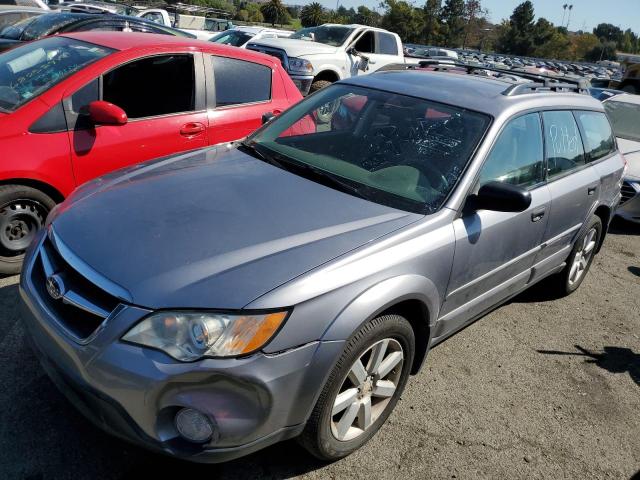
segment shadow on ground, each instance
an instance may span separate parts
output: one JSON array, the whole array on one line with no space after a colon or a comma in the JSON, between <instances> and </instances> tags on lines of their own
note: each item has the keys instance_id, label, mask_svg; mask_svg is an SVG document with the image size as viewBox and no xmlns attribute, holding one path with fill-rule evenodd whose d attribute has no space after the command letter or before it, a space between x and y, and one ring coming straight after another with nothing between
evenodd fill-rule
<instances>
[{"instance_id":1,"label":"shadow on ground","mask_svg":"<svg viewBox=\"0 0 640 480\"><path fill-rule=\"evenodd\" d=\"M630 222L616 216L612 221L609 228L608 233L616 235L640 235L640 224Z\"/></svg>"},{"instance_id":2,"label":"shadow on ground","mask_svg":"<svg viewBox=\"0 0 640 480\"><path fill-rule=\"evenodd\" d=\"M608 346L604 347L602 352L599 353L590 351L578 345L574 345L578 352L567 352L551 350L537 350L539 353L551 355L570 356L582 356L586 357L586 363L592 363L603 369L611 373L628 373L636 385L640 386L640 354L634 353L630 348Z\"/></svg>"},{"instance_id":3,"label":"shadow on ground","mask_svg":"<svg viewBox=\"0 0 640 480\"><path fill-rule=\"evenodd\" d=\"M44 374L37 360L28 346L17 312L18 290L16 284L0 288L0 361L2 365L0 372L0 470L2 479L32 479L61 478L87 479L147 477L157 474L164 478L176 473L181 478L222 478L245 479L257 478L286 479L324 466L294 442L286 442L230 463L215 465L193 464L149 452L116 439L104 433L79 414Z\"/></svg>"}]
</instances>

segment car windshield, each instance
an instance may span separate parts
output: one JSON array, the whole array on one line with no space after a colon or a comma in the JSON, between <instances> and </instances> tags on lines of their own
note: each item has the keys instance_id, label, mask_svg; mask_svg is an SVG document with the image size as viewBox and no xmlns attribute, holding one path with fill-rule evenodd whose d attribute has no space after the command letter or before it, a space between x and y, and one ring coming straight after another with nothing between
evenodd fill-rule
<instances>
[{"instance_id":1,"label":"car windshield","mask_svg":"<svg viewBox=\"0 0 640 480\"><path fill-rule=\"evenodd\" d=\"M57 32L63 27L80 19L83 18L83 14L65 13L50 13L27 19L22 22L26 22L24 25L20 24L21 34L20 39L24 41L29 41L38 39ZM87 14L87 19L92 17Z\"/></svg>"},{"instance_id":2,"label":"car windshield","mask_svg":"<svg viewBox=\"0 0 640 480\"><path fill-rule=\"evenodd\" d=\"M0 37L2 38L14 40L19 40L27 27L37 19L37 15L32 17L24 18L11 25L6 26L0 30Z\"/></svg>"},{"instance_id":3,"label":"car windshield","mask_svg":"<svg viewBox=\"0 0 640 480\"><path fill-rule=\"evenodd\" d=\"M110 54L113 50L103 47L63 37L52 37L25 45L0 55L0 109L7 111L12 111L42 93L85 66Z\"/></svg>"},{"instance_id":4,"label":"car windshield","mask_svg":"<svg viewBox=\"0 0 640 480\"><path fill-rule=\"evenodd\" d=\"M609 101L604 103L605 109L611 121L613 130L616 137L640 142L640 105L636 104L619 101Z\"/></svg>"},{"instance_id":5,"label":"car windshield","mask_svg":"<svg viewBox=\"0 0 640 480\"><path fill-rule=\"evenodd\" d=\"M239 47L243 45L249 41L253 36L252 34L246 32L238 31L225 31L211 38L210 41L216 43L229 45Z\"/></svg>"},{"instance_id":6,"label":"car windshield","mask_svg":"<svg viewBox=\"0 0 640 480\"><path fill-rule=\"evenodd\" d=\"M488 116L461 108L446 105L423 99L344 84L337 84L327 88L297 104L245 141L244 147L256 152L256 156L295 173L374 202L417 213L432 213L439 209L456 184L482 137L490 121Z\"/></svg>"},{"instance_id":7,"label":"car windshield","mask_svg":"<svg viewBox=\"0 0 640 480\"><path fill-rule=\"evenodd\" d=\"M304 28L292 34L289 38L313 41L333 46L338 46L342 45L353 31L352 28L344 26L328 26L325 25L321 26Z\"/></svg>"}]
</instances>

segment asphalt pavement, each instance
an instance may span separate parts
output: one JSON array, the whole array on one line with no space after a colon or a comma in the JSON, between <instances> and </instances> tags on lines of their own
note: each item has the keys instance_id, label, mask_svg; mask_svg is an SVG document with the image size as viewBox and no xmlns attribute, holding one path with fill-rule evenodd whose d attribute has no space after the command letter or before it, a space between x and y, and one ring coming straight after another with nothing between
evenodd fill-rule
<instances>
[{"instance_id":1,"label":"asphalt pavement","mask_svg":"<svg viewBox=\"0 0 640 480\"><path fill-rule=\"evenodd\" d=\"M293 442L285 442L239 460L219 465L197 465L153 454L106 435L77 413L46 377L26 344L17 309L17 277L0 279L0 479L40 479L195 478L220 479L289 478L435 479L516 478L591 479L640 477L640 228L616 222L582 286L573 296L554 300L542 285L522 294L431 351L424 370L412 379L388 423L363 450L328 466L312 458Z\"/></svg>"}]
</instances>

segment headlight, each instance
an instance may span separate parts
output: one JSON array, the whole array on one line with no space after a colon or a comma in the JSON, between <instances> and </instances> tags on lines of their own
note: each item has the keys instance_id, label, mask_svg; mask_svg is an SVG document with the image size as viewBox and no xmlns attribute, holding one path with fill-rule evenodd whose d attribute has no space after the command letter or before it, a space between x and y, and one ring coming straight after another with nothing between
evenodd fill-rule
<instances>
[{"instance_id":1,"label":"headlight","mask_svg":"<svg viewBox=\"0 0 640 480\"><path fill-rule=\"evenodd\" d=\"M293 73L306 74L313 74L313 65L307 60L299 58L289 58L289 72Z\"/></svg>"},{"instance_id":2,"label":"headlight","mask_svg":"<svg viewBox=\"0 0 640 480\"><path fill-rule=\"evenodd\" d=\"M161 312L150 315L135 326L124 335L123 340L140 345L158 349L181 361L191 361L206 357L227 357L251 353L259 349L269 341L287 317L288 311L249 315L200 312Z\"/></svg>"}]
</instances>

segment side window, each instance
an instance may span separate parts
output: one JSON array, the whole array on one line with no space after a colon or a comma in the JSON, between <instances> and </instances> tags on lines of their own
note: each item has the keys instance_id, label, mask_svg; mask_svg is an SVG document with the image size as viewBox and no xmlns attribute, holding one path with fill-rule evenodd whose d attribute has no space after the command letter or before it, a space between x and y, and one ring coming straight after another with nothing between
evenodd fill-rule
<instances>
[{"instance_id":1,"label":"side window","mask_svg":"<svg viewBox=\"0 0 640 480\"><path fill-rule=\"evenodd\" d=\"M379 51L377 53L389 55L398 55L398 48L396 40L394 36L386 33L378 32Z\"/></svg>"},{"instance_id":2,"label":"side window","mask_svg":"<svg viewBox=\"0 0 640 480\"><path fill-rule=\"evenodd\" d=\"M572 113L568 111L549 111L543 113L543 118L548 174L550 180L585 165L584 150L578 128Z\"/></svg>"},{"instance_id":3,"label":"side window","mask_svg":"<svg viewBox=\"0 0 640 480\"><path fill-rule=\"evenodd\" d=\"M272 71L270 67L251 62L223 57L213 56L212 58L215 81L215 97L217 106L227 106L266 101L271 100L271 91Z\"/></svg>"},{"instance_id":4,"label":"side window","mask_svg":"<svg viewBox=\"0 0 640 480\"><path fill-rule=\"evenodd\" d=\"M359 38L354 47L358 52L365 53L375 53L375 39L373 31L367 31Z\"/></svg>"},{"instance_id":5,"label":"side window","mask_svg":"<svg viewBox=\"0 0 640 480\"><path fill-rule=\"evenodd\" d=\"M142 17L146 20L160 24L163 24L163 18L160 12L149 12L142 15Z\"/></svg>"},{"instance_id":6,"label":"side window","mask_svg":"<svg viewBox=\"0 0 640 480\"><path fill-rule=\"evenodd\" d=\"M538 184L544 181L544 162L542 132L539 114L534 113L524 115L512 120L505 126L483 166L480 176L480 186L493 181L503 182L527 188Z\"/></svg>"},{"instance_id":7,"label":"side window","mask_svg":"<svg viewBox=\"0 0 640 480\"><path fill-rule=\"evenodd\" d=\"M610 124L604 113L584 111L576 111L574 114L581 128L585 145L587 155L589 161L594 161L606 156L615 150L615 143Z\"/></svg>"},{"instance_id":8,"label":"side window","mask_svg":"<svg viewBox=\"0 0 640 480\"><path fill-rule=\"evenodd\" d=\"M124 109L130 119L140 118L194 111L195 107L195 83L194 60L192 55L160 55L131 62L113 70L103 76L103 100L110 102ZM149 79L162 79L162 81L149 81Z\"/></svg>"},{"instance_id":9,"label":"side window","mask_svg":"<svg viewBox=\"0 0 640 480\"><path fill-rule=\"evenodd\" d=\"M97 22L93 22L85 24L74 30L74 32L91 31L124 31L126 26L125 22L109 21L101 21Z\"/></svg>"}]
</instances>

